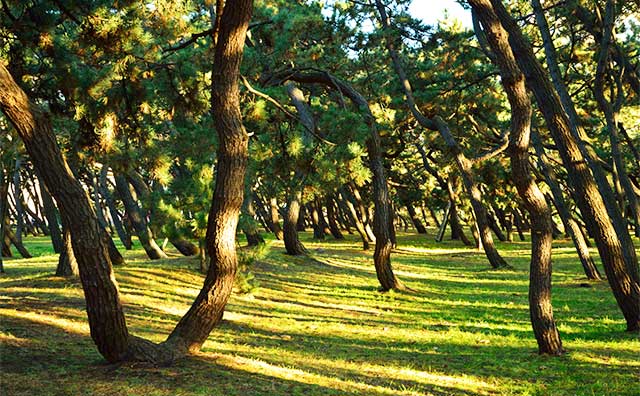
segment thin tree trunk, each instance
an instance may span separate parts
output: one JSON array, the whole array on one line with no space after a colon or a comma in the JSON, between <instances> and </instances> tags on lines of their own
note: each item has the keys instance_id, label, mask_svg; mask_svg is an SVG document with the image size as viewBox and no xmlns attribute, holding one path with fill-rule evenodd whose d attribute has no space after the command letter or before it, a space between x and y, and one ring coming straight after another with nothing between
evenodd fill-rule
<instances>
[{"instance_id":1,"label":"thin tree trunk","mask_svg":"<svg viewBox=\"0 0 640 396\"><path fill-rule=\"evenodd\" d=\"M140 210L140 209L132 193L132 188L126 178L122 175L115 175L116 187L119 195L124 204L128 216L136 232L136 234L148 257L153 260L167 258L166 254L162 251L153 238L153 234Z\"/></svg>"},{"instance_id":2,"label":"thin tree trunk","mask_svg":"<svg viewBox=\"0 0 640 396\"><path fill-rule=\"evenodd\" d=\"M588 279L595 280L600 280L601 276L589 252L585 237L575 220L574 221L565 201L561 188L556 179L555 175L548 162L544 148L537 133L535 131L532 135L532 140L538 159L538 164L552 193L555 206L566 230L569 234L573 242L585 273Z\"/></svg>"},{"instance_id":3,"label":"thin tree trunk","mask_svg":"<svg viewBox=\"0 0 640 396\"><path fill-rule=\"evenodd\" d=\"M100 181L99 183L102 195L107 203L116 232L126 250L132 250L132 245L131 236L125 229L121 221L119 213L112 195L109 190L107 180L108 166L103 166L100 173Z\"/></svg>"},{"instance_id":4,"label":"thin tree trunk","mask_svg":"<svg viewBox=\"0 0 640 396\"><path fill-rule=\"evenodd\" d=\"M55 253L61 253L64 247L64 243L58 220L57 211L55 204L51 196L47 190L43 181L39 174L37 176L41 192L42 202L43 200L44 214L48 223L49 233L51 238Z\"/></svg>"}]
</instances>

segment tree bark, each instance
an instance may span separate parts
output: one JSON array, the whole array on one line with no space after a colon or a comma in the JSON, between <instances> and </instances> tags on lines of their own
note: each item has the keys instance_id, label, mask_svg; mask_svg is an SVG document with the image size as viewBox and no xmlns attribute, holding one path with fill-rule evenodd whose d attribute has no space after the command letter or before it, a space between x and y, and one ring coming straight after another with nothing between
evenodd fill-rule
<instances>
[{"instance_id":1,"label":"tree bark","mask_svg":"<svg viewBox=\"0 0 640 396\"><path fill-rule=\"evenodd\" d=\"M220 322L227 302L232 290L237 267L237 258L235 248L235 236L239 213L243 201L244 183L248 154L248 136L244 128L241 117L238 81L246 34L253 7L253 0L227 0L220 21L213 65L212 104L212 111L219 140L214 195L208 221L207 236L207 248L211 260L203 288L190 309L180 321L167 340L168 344L177 346L178 350L195 351L199 350L214 326Z\"/></svg>"},{"instance_id":2,"label":"tree bark","mask_svg":"<svg viewBox=\"0 0 640 396\"><path fill-rule=\"evenodd\" d=\"M106 242L103 238L95 213L82 186L73 176L56 142L51 123L46 114L29 101L25 93L15 82L5 67L0 64L0 108L11 122L20 136L35 166L43 178L49 191L59 204L62 218L74 235L72 239L73 249L77 260L86 301L91 335L101 354L110 362L122 360L126 356L129 345L129 337L116 283L114 278Z\"/></svg>"},{"instance_id":3,"label":"tree bark","mask_svg":"<svg viewBox=\"0 0 640 396\"><path fill-rule=\"evenodd\" d=\"M333 199L329 194L325 198L325 202L327 209L327 218L330 232L334 238L340 240L345 239L341 232L336 219L335 207L335 203Z\"/></svg>"},{"instance_id":4,"label":"tree bark","mask_svg":"<svg viewBox=\"0 0 640 396\"><path fill-rule=\"evenodd\" d=\"M560 355L564 353L561 340L554 320L551 299L551 272L552 226L551 212L542 193L533 178L529 162L530 131L532 107L525 84L525 79L518 66L510 49L507 35L496 16L486 2L482 4L483 0L469 0L482 23L486 37L493 52L495 62L500 69L501 81L507 95L511 109L511 131L509 141L509 152L514 184L531 218L531 251L529 297L529 304L531 321L540 354Z\"/></svg>"},{"instance_id":5,"label":"tree bark","mask_svg":"<svg viewBox=\"0 0 640 396\"><path fill-rule=\"evenodd\" d=\"M548 162L544 148L537 133L535 131L532 135L532 141L538 157L538 164L552 193L553 201L562 221L566 231L568 232L574 244L586 276L591 280L600 280L601 276L588 250L588 246L581 230L575 220L573 219L565 201L561 188Z\"/></svg>"},{"instance_id":6,"label":"tree bark","mask_svg":"<svg viewBox=\"0 0 640 396\"><path fill-rule=\"evenodd\" d=\"M107 180L108 166L103 166L100 173L99 184L102 196L103 196L109 209L110 215L119 238L126 250L132 250L132 245L131 236L125 229L121 221L121 218L112 195L108 187Z\"/></svg>"},{"instance_id":7,"label":"tree bark","mask_svg":"<svg viewBox=\"0 0 640 396\"><path fill-rule=\"evenodd\" d=\"M71 233L69 229L63 226L63 239L64 243L62 251L60 252L59 259L55 275L58 276L71 277L75 277L79 276L79 270L77 261L74 254L72 244Z\"/></svg>"}]
</instances>

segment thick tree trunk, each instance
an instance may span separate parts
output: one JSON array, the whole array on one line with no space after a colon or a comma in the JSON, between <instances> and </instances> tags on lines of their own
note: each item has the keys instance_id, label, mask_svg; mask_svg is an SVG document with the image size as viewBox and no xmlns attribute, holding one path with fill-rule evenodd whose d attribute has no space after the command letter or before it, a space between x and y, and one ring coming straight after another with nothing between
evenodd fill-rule
<instances>
[{"instance_id":1,"label":"thick tree trunk","mask_svg":"<svg viewBox=\"0 0 640 396\"><path fill-rule=\"evenodd\" d=\"M590 169L578 143L579 138L573 135L569 119L558 96L534 54L531 46L523 35L519 27L499 0L491 0L491 5L485 0L468 0L472 3L483 3L488 7L492 7L509 35L509 42L516 60L534 94L558 149L575 193L574 197L588 226L593 233L612 290L627 323L627 331L637 331L640 327L640 290L637 259L627 230L621 215L616 208L607 207L605 201L614 201L607 198L613 194L606 193L604 199L599 187L606 191L611 189L596 183Z\"/></svg>"},{"instance_id":2,"label":"thick tree trunk","mask_svg":"<svg viewBox=\"0 0 640 396\"><path fill-rule=\"evenodd\" d=\"M285 248L288 255L302 255L307 253L306 249L300 241L298 233L298 217L300 213L302 194L302 192L290 193L287 204L283 230Z\"/></svg>"},{"instance_id":3,"label":"thick tree trunk","mask_svg":"<svg viewBox=\"0 0 640 396\"><path fill-rule=\"evenodd\" d=\"M128 216L136 232L136 234L148 257L153 260L167 258L166 254L162 251L153 238L153 234L146 221L132 193L131 187L127 179L122 175L115 175L116 187L119 195L124 204Z\"/></svg>"},{"instance_id":4,"label":"thick tree trunk","mask_svg":"<svg viewBox=\"0 0 640 396\"><path fill-rule=\"evenodd\" d=\"M173 237L168 240L182 255L187 256L194 256L200 254L200 248L196 245L189 241L183 238L179 237Z\"/></svg>"},{"instance_id":5,"label":"thick tree trunk","mask_svg":"<svg viewBox=\"0 0 640 396\"><path fill-rule=\"evenodd\" d=\"M129 345L129 337L116 283L113 274L106 241L101 237L102 233L89 199L80 183L74 178L58 147L47 115L29 101L26 95L15 82L4 66L0 65L0 107L20 135L35 166L43 178L49 191L59 204L62 218L74 235L72 239L73 248L78 264L86 301L91 335L101 354L109 361L113 362L121 360L126 356Z\"/></svg>"},{"instance_id":6,"label":"thick tree trunk","mask_svg":"<svg viewBox=\"0 0 640 396\"><path fill-rule=\"evenodd\" d=\"M211 260L203 288L190 309L180 321L166 342L179 350L198 351L213 328L221 319L227 302L232 290L237 267L237 258L235 248L235 236L239 213L243 202L244 182L248 153L248 136L243 126L239 105L239 93L238 80L246 33L252 12L253 0L227 0L220 21L213 67L212 102L212 111L219 139L214 194L208 221L207 236L207 248Z\"/></svg>"},{"instance_id":7,"label":"thick tree trunk","mask_svg":"<svg viewBox=\"0 0 640 396\"><path fill-rule=\"evenodd\" d=\"M470 2L481 21L488 41L493 51L495 62L500 70L502 84L507 94L511 109L511 130L509 142L509 152L514 183L519 195L530 215L532 223L532 237L530 270L529 303L531 321L540 354L560 355L564 352L558 331L554 320L551 299L551 269L552 227L551 212L542 193L535 182L530 168L528 151L530 142L530 131L532 107L525 84L525 79L510 51L507 36L496 16L489 7L477 5L478 0Z\"/></svg>"}]
</instances>

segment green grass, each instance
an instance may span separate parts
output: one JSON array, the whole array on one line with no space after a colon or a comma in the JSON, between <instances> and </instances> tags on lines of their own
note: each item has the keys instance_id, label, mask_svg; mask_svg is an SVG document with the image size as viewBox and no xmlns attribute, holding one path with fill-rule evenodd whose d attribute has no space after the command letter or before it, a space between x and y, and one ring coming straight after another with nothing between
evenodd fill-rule
<instances>
[{"instance_id":1,"label":"green grass","mask_svg":"<svg viewBox=\"0 0 640 396\"><path fill-rule=\"evenodd\" d=\"M483 254L452 242L435 243L431 237L402 234L392 260L397 274L415 293L378 293L370 252L362 252L354 235L343 241L312 242L308 233L303 236L311 257L286 257L281 242L271 240L266 255L250 267L258 286L248 294L234 294L221 325L212 332L201 353L163 369L141 364L106 365L89 337L80 282L52 276L58 258L49 251L47 239L28 237L25 241L36 257L28 260L11 258L4 263L8 274L0 276L0 392L9 395L343 395L640 395L640 342L637 334L624 333L624 323L606 282L586 282L578 260L568 241L558 241L554 250L554 312L568 354L561 357L538 356L529 322L527 296L529 243L499 244L499 248L516 270L490 270ZM203 281L195 259L180 257L173 251L170 259L152 262L145 259L140 248L126 253L127 265L115 269L131 332L159 342L164 339L195 297Z\"/></svg>"}]
</instances>

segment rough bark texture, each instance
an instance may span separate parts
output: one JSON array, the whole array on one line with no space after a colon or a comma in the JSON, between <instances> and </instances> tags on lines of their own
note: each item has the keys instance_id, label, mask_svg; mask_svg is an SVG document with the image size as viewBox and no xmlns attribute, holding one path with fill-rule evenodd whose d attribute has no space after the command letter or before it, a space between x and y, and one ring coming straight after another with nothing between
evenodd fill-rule
<instances>
[{"instance_id":1,"label":"rough bark texture","mask_svg":"<svg viewBox=\"0 0 640 396\"><path fill-rule=\"evenodd\" d=\"M0 64L0 107L4 113L14 126L24 143L25 147L38 171L42 176L49 192L58 202L63 221L75 236L72 240L73 248L78 264L86 302L91 335L101 354L109 361L114 362L123 359L129 346L129 337L116 283L113 274L107 245L101 237L101 229L88 197L80 183L73 176L57 145L50 121L42 111L29 101L26 95L13 79L5 67Z\"/></svg>"},{"instance_id":2,"label":"rough bark texture","mask_svg":"<svg viewBox=\"0 0 640 396\"><path fill-rule=\"evenodd\" d=\"M612 290L627 323L627 330L632 331L640 330L640 290L637 259L621 215L618 210L608 210L604 200L570 126L570 121L556 92L536 58L530 45L513 19L500 1L491 0L491 4L504 28L509 34L509 42L515 58L536 98L539 107L556 144L574 191L574 197L587 224L594 236Z\"/></svg>"},{"instance_id":3,"label":"rough bark texture","mask_svg":"<svg viewBox=\"0 0 640 396\"><path fill-rule=\"evenodd\" d=\"M239 214L243 200L244 184L248 153L248 136L243 126L239 105L239 92L238 81L246 34L253 7L253 0L227 0L220 22L213 67L212 104L212 111L219 140L214 195L208 220L207 237L207 248L210 258L210 264L203 287L190 309L180 321L166 342L179 350L190 351L198 351L213 328L221 320L226 304L231 293L238 264L235 247L235 237Z\"/></svg>"},{"instance_id":4,"label":"rough bark texture","mask_svg":"<svg viewBox=\"0 0 640 396\"><path fill-rule=\"evenodd\" d=\"M471 3L482 24L496 63L500 70L502 84L507 94L511 109L511 128L509 147L513 180L517 190L531 218L531 251L529 297L529 304L531 321L540 354L560 355L564 352L558 331L554 320L551 299L551 271L552 225L551 213L544 196L533 179L529 161L530 130L532 107L525 84L525 78L520 71L511 51L506 33L488 3L482 4L482 0L476 0Z\"/></svg>"}]
</instances>

